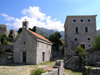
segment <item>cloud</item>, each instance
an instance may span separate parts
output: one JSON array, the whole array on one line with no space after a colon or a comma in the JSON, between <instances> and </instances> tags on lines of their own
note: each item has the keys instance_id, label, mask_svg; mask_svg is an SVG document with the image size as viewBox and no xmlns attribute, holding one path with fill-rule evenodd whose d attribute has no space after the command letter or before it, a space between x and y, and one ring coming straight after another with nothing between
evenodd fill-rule
<instances>
[{"instance_id":1,"label":"cloud","mask_svg":"<svg viewBox=\"0 0 100 75\"><path fill-rule=\"evenodd\" d=\"M18 30L21 26L22 28L22 23L26 18L28 22L29 20L29 27L32 28L33 28L33 26L41 27L49 29L55 29L53 30L63 31L64 30L63 25L61 22L62 21L56 21L57 19L56 18L53 20L51 20L51 16L46 16L46 14L45 14L41 12L40 13L39 7L31 7L31 5L28 9L24 9L20 12L26 16L19 18L10 17L7 15L3 13L2 16L4 16L6 21L8 21L10 22L5 24L9 26L13 29L16 30ZM14 21L12 23L9 21Z\"/></svg>"},{"instance_id":2,"label":"cloud","mask_svg":"<svg viewBox=\"0 0 100 75\"><path fill-rule=\"evenodd\" d=\"M98 30L100 30L100 28L95 29Z\"/></svg>"},{"instance_id":3,"label":"cloud","mask_svg":"<svg viewBox=\"0 0 100 75\"><path fill-rule=\"evenodd\" d=\"M31 7L30 5L29 9L23 9L21 13L28 16L28 17L39 18L42 22L45 18L45 14L40 12L39 9L39 7Z\"/></svg>"},{"instance_id":4,"label":"cloud","mask_svg":"<svg viewBox=\"0 0 100 75\"><path fill-rule=\"evenodd\" d=\"M4 14L0 14L4 17L5 17L5 21L10 21L16 19L14 17L10 17L6 14L2 13Z\"/></svg>"}]
</instances>

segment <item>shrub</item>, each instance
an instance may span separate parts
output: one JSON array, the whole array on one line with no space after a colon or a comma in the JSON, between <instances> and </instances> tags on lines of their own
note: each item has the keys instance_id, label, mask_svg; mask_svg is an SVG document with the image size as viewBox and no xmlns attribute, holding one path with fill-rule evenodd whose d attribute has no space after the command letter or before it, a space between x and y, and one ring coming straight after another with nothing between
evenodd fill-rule
<instances>
[{"instance_id":1,"label":"shrub","mask_svg":"<svg viewBox=\"0 0 100 75\"><path fill-rule=\"evenodd\" d=\"M86 64L87 60L86 62L86 57L84 53L86 52L84 49L79 46L78 46L76 50L75 48L75 51L78 55L80 59L81 64L81 68L82 66L86 66Z\"/></svg>"},{"instance_id":2,"label":"shrub","mask_svg":"<svg viewBox=\"0 0 100 75\"><path fill-rule=\"evenodd\" d=\"M40 75L45 72L44 70L39 68L40 69L33 70L31 71L31 75Z\"/></svg>"},{"instance_id":3,"label":"shrub","mask_svg":"<svg viewBox=\"0 0 100 75\"><path fill-rule=\"evenodd\" d=\"M79 45L76 50L75 48L75 53L79 54L80 53L85 53L86 52L83 48L82 49Z\"/></svg>"},{"instance_id":4,"label":"shrub","mask_svg":"<svg viewBox=\"0 0 100 75\"><path fill-rule=\"evenodd\" d=\"M94 42L92 42L91 47L91 51L100 50L100 35L99 35L94 38Z\"/></svg>"}]
</instances>

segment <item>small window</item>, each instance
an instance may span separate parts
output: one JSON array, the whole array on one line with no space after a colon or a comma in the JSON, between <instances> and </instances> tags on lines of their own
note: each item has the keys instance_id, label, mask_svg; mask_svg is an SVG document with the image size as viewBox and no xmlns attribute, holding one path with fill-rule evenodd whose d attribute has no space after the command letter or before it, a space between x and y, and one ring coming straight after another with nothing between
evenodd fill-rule
<instances>
[{"instance_id":1,"label":"small window","mask_svg":"<svg viewBox=\"0 0 100 75\"><path fill-rule=\"evenodd\" d=\"M78 27L76 27L76 33L78 33Z\"/></svg>"},{"instance_id":2,"label":"small window","mask_svg":"<svg viewBox=\"0 0 100 75\"><path fill-rule=\"evenodd\" d=\"M25 44L25 40L23 43Z\"/></svg>"},{"instance_id":3,"label":"small window","mask_svg":"<svg viewBox=\"0 0 100 75\"><path fill-rule=\"evenodd\" d=\"M76 19L74 19L73 22L76 22Z\"/></svg>"},{"instance_id":4,"label":"small window","mask_svg":"<svg viewBox=\"0 0 100 75\"><path fill-rule=\"evenodd\" d=\"M87 39L90 40L90 38Z\"/></svg>"},{"instance_id":5,"label":"small window","mask_svg":"<svg viewBox=\"0 0 100 75\"><path fill-rule=\"evenodd\" d=\"M75 38L74 41L77 41L77 38Z\"/></svg>"},{"instance_id":6,"label":"small window","mask_svg":"<svg viewBox=\"0 0 100 75\"><path fill-rule=\"evenodd\" d=\"M90 19L88 19L88 22L90 22Z\"/></svg>"},{"instance_id":7,"label":"small window","mask_svg":"<svg viewBox=\"0 0 100 75\"><path fill-rule=\"evenodd\" d=\"M90 45L89 46L90 48Z\"/></svg>"},{"instance_id":8,"label":"small window","mask_svg":"<svg viewBox=\"0 0 100 75\"><path fill-rule=\"evenodd\" d=\"M79 20L82 22L83 22L83 19Z\"/></svg>"},{"instance_id":9,"label":"small window","mask_svg":"<svg viewBox=\"0 0 100 75\"><path fill-rule=\"evenodd\" d=\"M88 27L85 27L85 32L88 32Z\"/></svg>"}]
</instances>

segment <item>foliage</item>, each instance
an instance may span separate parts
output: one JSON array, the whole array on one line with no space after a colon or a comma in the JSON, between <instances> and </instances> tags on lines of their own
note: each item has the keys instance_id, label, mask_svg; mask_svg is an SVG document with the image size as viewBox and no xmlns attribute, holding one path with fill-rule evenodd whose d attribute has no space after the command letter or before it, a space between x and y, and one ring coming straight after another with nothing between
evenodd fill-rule
<instances>
[{"instance_id":1,"label":"foliage","mask_svg":"<svg viewBox=\"0 0 100 75\"><path fill-rule=\"evenodd\" d=\"M31 75L42 75L40 74L44 73L46 72L44 70L39 68L40 69L33 70L31 71Z\"/></svg>"},{"instance_id":2,"label":"foliage","mask_svg":"<svg viewBox=\"0 0 100 75\"><path fill-rule=\"evenodd\" d=\"M31 29L31 28L28 29L34 32L36 32L36 26L35 26ZM19 28L18 31L18 35L21 31L22 33L22 28Z\"/></svg>"},{"instance_id":3,"label":"foliage","mask_svg":"<svg viewBox=\"0 0 100 75\"><path fill-rule=\"evenodd\" d=\"M83 75L90 75L90 69L94 67L88 66L84 66L83 69Z\"/></svg>"},{"instance_id":4,"label":"foliage","mask_svg":"<svg viewBox=\"0 0 100 75\"><path fill-rule=\"evenodd\" d=\"M75 51L78 55L80 59L81 64L81 68L83 66L86 66L86 57L84 53L86 52L84 49L79 46L78 46L76 50L75 48Z\"/></svg>"},{"instance_id":5,"label":"foliage","mask_svg":"<svg viewBox=\"0 0 100 75\"><path fill-rule=\"evenodd\" d=\"M64 47L65 43L62 39L62 47L61 45L62 54L64 54Z\"/></svg>"},{"instance_id":6,"label":"foliage","mask_svg":"<svg viewBox=\"0 0 100 75\"><path fill-rule=\"evenodd\" d=\"M91 51L100 50L100 35L99 35L94 38L94 42L92 42L91 47Z\"/></svg>"},{"instance_id":7,"label":"foliage","mask_svg":"<svg viewBox=\"0 0 100 75\"><path fill-rule=\"evenodd\" d=\"M63 46L62 45L61 39L60 41L61 36L59 32L57 32L50 34L49 39L53 44L53 45L51 46L56 48L56 50L59 50L59 46Z\"/></svg>"},{"instance_id":8,"label":"foliage","mask_svg":"<svg viewBox=\"0 0 100 75\"><path fill-rule=\"evenodd\" d=\"M36 33L36 27L35 25L32 29L32 31Z\"/></svg>"},{"instance_id":9,"label":"foliage","mask_svg":"<svg viewBox=\"0 0 100 75\"><path fill-rule=\"evenodd\" d=\"M22 28L19 28L18 33L19 34L22 30Z\"/></svg>"},{"instance_id":10,"label":"foliage","mask_svg":"<svg viewBox=\"0 0 100 75\"><path fill-rule=\"evenodd\" d=\"M76 50L75 48L75 53L80 54L78 53L83 53L83 55L86 51L82 48L79 46L78 46Z\"/></svg>"},{"instance_id":11,"label":"foliage","mask_svg":"<svg viewBox=\"0 0 100 75\"><path fill-rule=\"evenodd\" d=\"M0 42L2 45L7 44L7 38L6 34L0 34Z\"/></svg>"},{"instance_id":12,"label":"foliage","mask_svg":"<svg viewBox=\"0 0 100 75\"><path fill-rule=\"evenodd\" d=\"M11 34L13 34L13 30L11 28L10 33Z\"/></svg>"},{"instance_id":13,"label":"foliage","mask_svg":"<svg viewBox=\"0 0 100 75\"><path fill-rule=\"evenodd\" d=\"M12 39L9 37L7 37L7 40L10 41Z\"/></svg>"},{"instance_id":14,"label":"foliage","mask_svg":"<svg viewBox=\"0 0 100 75\"><path fill-rule=\"evenodd\" d=\"M81 66L86 66L86 61L87 63L86 58L86 57L84 53L79 53L78 55L80 58Z\"/></svg>"}]
</instances>

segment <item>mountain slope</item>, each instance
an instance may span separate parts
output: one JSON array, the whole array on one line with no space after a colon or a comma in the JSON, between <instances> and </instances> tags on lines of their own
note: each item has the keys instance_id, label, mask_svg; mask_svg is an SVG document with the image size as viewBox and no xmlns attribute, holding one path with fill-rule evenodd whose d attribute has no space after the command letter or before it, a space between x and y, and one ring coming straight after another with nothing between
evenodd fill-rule
<instances>
[{"instance_id":1,"label":"mountain slope","mask_svg":"<svg viewBox=\"0 0 100 75\"><path fill-rule=\"evenodd\" d=\"M49 37L50 34L56 32L55 30L49 30L44 28L36 27L36 29L37 33L44 36L45 37ZM63 39L64 39L64 31L61 31L60 33L62 37L60 38ZM58 32L59 32L59 31L58 30Z\"/></svg>"},{"instance_id":2,"label":"mountain slope","mask_svg":"<svg viewBox=\"0 0 100 75\"><path fill-rule=\"evenodd\" d=\"M97 30L97 35L100 35L100 30Z\"/></svg>"}]
</instances>

